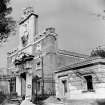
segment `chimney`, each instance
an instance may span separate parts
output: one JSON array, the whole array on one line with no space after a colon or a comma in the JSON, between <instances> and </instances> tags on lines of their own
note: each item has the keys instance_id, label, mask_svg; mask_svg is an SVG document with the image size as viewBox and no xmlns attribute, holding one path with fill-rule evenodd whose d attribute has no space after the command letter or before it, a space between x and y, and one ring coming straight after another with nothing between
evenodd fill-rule
<instances>
[{"instance_id":1,"label":"chimney","mask_svg":"<svg viewBox=\"0 0 105 105\"><path fill-rule=\"evenodd\" d=\"M51 33L55 33L55 28L51 27L47 28L46 27L46 31L45 29L47 35Z\"/></svg>"}]
</instances>

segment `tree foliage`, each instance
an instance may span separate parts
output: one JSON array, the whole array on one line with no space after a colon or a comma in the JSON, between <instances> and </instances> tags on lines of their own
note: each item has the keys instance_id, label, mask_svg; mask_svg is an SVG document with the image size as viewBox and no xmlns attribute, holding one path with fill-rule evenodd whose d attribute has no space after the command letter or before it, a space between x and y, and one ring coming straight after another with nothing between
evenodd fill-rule
<instances>
[{"instance_id":1,"label":"tree foliage","mask_svg":"<svg viewBox=\"0 0 105 105\"><path fill-rule=\"evenodd\" d=\"M97 56L104 57L105 59L105 49L103 49L100 47L99 47L94 50L92 50L91 55L92 57Z\"/></svg>"},{"instance_id":2,"label":"tree foliage","mask_svg":"<svg viewBox=\"0 0 105 105\"><path fill-rule=\"evenodd\" d=\"M14 30L15 28L15 23L16 23L10 15L12 11L12 7L9 6L10 0L0 0L0 42L5 41L6 41L6 40L10 34L10 32Z\"/></svg>"}]
</instances>

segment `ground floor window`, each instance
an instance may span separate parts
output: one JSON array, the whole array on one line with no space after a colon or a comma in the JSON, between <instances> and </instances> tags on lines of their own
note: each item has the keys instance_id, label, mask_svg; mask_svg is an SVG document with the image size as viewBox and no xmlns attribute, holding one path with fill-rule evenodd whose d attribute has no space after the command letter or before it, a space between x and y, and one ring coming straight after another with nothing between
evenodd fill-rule
<instances>
[{"instance_id":1,"label":"ground floor window","mask_svg":"<svg viewBox=\"0 0 105 105\"><path fill-rule=\"evenodd\" d=\"M87 84L87 91L93 91L93 85L92 76L90 75L84 76L85 79Z\"/></svg>"},{"instance_id":2,"label":"ground floor window","mask_svg":"<svg viewBox=\"0 0 105 105\"><path fill-rule=\"evenodd\" d=\"M12 93L16 92L16 78L14 77L10 79L10 92Z\"/></svg>"},{"instance_id":3,"label":"ground floor window","mask_svg":"<svg viewBox=\"0 0 105 105\"><path fill-rule=\"evenodd\" d=\"M68 92L67 91L67 80L62 80L63 85L64 89L64 93Z\"/></svg>"}]
</instances>

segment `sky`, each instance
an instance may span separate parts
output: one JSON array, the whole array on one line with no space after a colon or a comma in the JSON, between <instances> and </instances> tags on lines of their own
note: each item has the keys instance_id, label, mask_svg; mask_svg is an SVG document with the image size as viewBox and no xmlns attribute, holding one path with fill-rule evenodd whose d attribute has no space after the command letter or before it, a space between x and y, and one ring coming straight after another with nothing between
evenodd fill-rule
<instances>
[{"instance_id":1,"label":"sky","mask_svg":"<svg viewBox=\"0 0 105 105\"><path fill-rule=\"evenodd\" d=\"M48 27L55 27L56 31L56 32L58 35L58 47L59 49L63 49L71 51L85 54L89 54L91 51L93 49L98 46L105 46L105 11L104 13L105 7L105 0L11 0L11 1L10 5L13 7L13 11L11 15L12 15L15 20L18 21L22 14L23 9L28 6L32 6L37 14L39 15L38 26L38 30L39 32L43 30ZM18 41L18 31L17 34L10 37L7 42L1 45L0 48L0 68L2 67L6 67L6 56L7 52L17 47L19 42Z\"/></svg>"}]
</instances>

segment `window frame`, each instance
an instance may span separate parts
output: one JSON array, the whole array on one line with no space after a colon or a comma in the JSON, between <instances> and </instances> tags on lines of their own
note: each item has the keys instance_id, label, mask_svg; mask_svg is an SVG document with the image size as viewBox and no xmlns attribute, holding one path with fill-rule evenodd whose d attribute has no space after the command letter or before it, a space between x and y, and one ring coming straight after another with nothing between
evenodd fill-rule
<instances>
[{"instance_id":1,"label":"window frame","mask_svg":"<svg viewBox=\"0 0 105 105\"><path fill-rule=\"evenodd\" d=\"M37 61L36 64L36 70L43 68L42 67L41 61ZM40 63L39 65L37 64Z\"/></svg>"},{"instance_id":2,"label":"window frame","mask_svg":"<svg viewBox=\"0 0 105 105\"><path fill-rule=\"evenodd\" d=\"M85 83L83 82L83 84L85 84L87 88L86 89L82 91L84 93L84 92L95 92L95 90L94 90L94 84L93 84L93 75L92 74L83 75L83 77L85 81ZM87 77L91 76L91 86L90 87L88 86L89 82L88 81L90 81L90 80L86 79ZM91 87L91 88L90 88ZM90 88L90 89L89 88Z\"/></svg>"},{"instance_id":3,"label":"window frame","mask_svg":"<svg viewBox=\"0 0 105 105\"><path fill-rule=\"evenodd\" d=\"M68 92L68 86L67 88L68 84L67 86L68 82L67 79L63 79L65 80L62 80L62 82L64 89L64 94ZM65 83L65 81L66 81L66 82Z\"/></svg>"}]
</instances>

